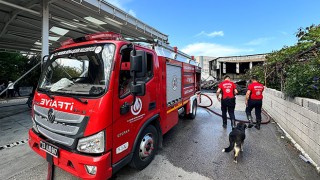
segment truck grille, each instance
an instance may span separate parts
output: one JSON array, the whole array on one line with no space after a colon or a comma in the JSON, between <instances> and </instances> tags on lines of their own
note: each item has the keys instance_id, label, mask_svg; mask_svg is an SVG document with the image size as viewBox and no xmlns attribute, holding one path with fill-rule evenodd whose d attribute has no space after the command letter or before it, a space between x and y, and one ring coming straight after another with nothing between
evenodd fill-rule
<instances>
[{"instance_id":1,"label":"truck grille","mask_svg":"<svg viewBox=\"0 0 320 180\"><path fill-rule=\"evenodd\" d=\"M72 148L75 146L76 139L82 136L86 125L88 120L87 116L82 115L78 115L64 112L56 110L51 110L53 114L49 112L51 108L45 108L40 106L34 105L34 114L35 112L34 120L40 133L41 134L51 140L52 142L64 145L64 146L68 146ZM52 114L54 116L52 119Z\"/></svg>"}]
</instances>

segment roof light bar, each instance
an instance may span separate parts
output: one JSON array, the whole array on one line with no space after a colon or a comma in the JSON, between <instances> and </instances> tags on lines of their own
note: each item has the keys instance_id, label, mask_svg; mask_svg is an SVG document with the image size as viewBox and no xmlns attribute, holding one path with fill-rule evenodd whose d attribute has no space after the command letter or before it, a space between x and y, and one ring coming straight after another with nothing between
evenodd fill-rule
<instances>
[{"instance_id":1,"label":"roof light bar","mask_svg":"<svg viewBox=\"0 0 320 180\"><path fill-rule=\"evenodd\" d=\"M122 39L122 36L120 34L112 32L99 32L101 33L89 34L91 35L86 35L83 37L78 38L74 39L71 39L71 38L65 41L61 42L61 45L64 46L79 42L89 41L94 40L118 40Z\"/></svg>"},{"instance_id":2,"label":"roof light bar","mask_svg":"<svg viewBox=\"0 0 320 180\"><path fill-rule=\"evenodd\" d=\"M64 46L75 43L72 38L70 38L60 43L62 47L63 46Z\"/></svg>"},{"instance_id":3,"label":"roof light bar","mask_svg":"<svg viewBox=\"0 0 320 180\"><path fill-rule=\"evenodd\" d=\"M112 32L103 32L99 33L87 35L85 37L86 40L118 40L122 39L122 36L120 34Z\"/></svg>"}]
</instances>

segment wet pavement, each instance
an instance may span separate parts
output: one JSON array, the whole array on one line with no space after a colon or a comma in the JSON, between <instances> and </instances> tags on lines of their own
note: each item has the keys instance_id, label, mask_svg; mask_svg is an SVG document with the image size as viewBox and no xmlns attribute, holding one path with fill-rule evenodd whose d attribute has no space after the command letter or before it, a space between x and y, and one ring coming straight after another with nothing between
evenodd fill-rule
<instances>
[{"instance_id":1,"label":"wet pavement","mask_svg":"<svg viewBox=\"0 0 320 180\"><path fill-rule=\"evenodd\" d=\"M222 129L222 119L207 109L203 108L198 108L196 119L192 120L184 119L180 119L178 124L164 136L163 143L163 147L150 165L142 171L137 171L127 166L120 170L113 178L117 180L137 179L141 180L154 179L177 179L181 180L206 179L220 179L224 180L243 179L255 180L259 179L312 180L320 179L320 176L312 165L299 158L299 153L286 138L280 138L285 135L274 122L261 126L260 132L254 128L245 130L247 136L245 141L244 152L240 154L237 164L233 162L233 153L224 153L221 150L229 145L228 139L228 135L231 129L229 120L227 129ZM46 161L30 150L27 144L24 144L0 150L0 179L46 179L46 173L47 165ZM5 104L0 105L0 121L1 125L0 134L0 146L23 140L28 138L27 131L32 125L30 117L30 112L25 104L21 103ZM244 106L244 96L237 97L236 116L237 119L245 119ZM56 168L55 179L78 179L60 169ZM213 98L214 104L209 109L219 113L220 106L213 94L208 94ZM202 105L208 104L208 100L203 99Z\"/></svg>"},{"instance_id":2,"label":"wet pavement","mask_svg":"<svg viewBox=\"0 0 320 180\"><path fill-rule=\"evenodd\" d=\"M237 164L233 162L233 152L226 153L221 150L229 145L228 139L228 135L231 129L229 120L227 129L222 129L222 119L205 108L198 108L196 120L191 120L181 119L176 127L175 127L164 136L163 144L163 148L159 153L160 156L164 156L175 167L182 168L185 172L196 173L210 179L223 179L230 180L237 179L263 180L261 179L274 180L278 179L285 180L297 180L301 179L310 180L315 180L320 179L320 176L312 165L304 162L299 156L299 152L290 144L286 138L282 139L283 133L274 122L261 126L261 131L254 128L246 129L246 138L244 148L244 152L241 152ZM245 110L244 96L237 97L236 118L245 120ZM152 176L152 173L156 173L160 170L152 168L156 162L154 162L144 170L136 173L143 174L149 174L148 178L141 176L137 176L143 179L159 179ZM119 172L116 179L131 179L130 175L134 174L132 169L126 167ZM171 179L193 179L188 174L184 175L178 172L172 174ZM209 93L215 103L209 109L219 112L220 106L214 95ZM208 105L208 101L203 98L202 105ZM263 119L268 119L264 114Z\"/></svg>"}]
</instances>

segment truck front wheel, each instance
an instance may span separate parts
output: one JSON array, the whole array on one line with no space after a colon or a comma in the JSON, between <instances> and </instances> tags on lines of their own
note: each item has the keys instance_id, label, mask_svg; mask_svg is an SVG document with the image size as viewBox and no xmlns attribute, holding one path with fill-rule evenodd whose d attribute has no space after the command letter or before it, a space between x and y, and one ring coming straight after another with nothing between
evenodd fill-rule
<instances>
[{"instance_id":1,"label":"truck front wheel","mask_svg":"<svg viewBox=\"0 0 320 180\"><path fill-rule=\"evenodd\" d=\"M197 107L197 102L195 99L193 102L192 109L191 113L188 114L188 118L193 119L195 119L196 115Z\"/></svg>"},{"instance_id":2,"label":"truck front wheel","mask_svg":"<svg viewBox=\"0 0 320 180\"><path fill-rule=\"evenodd\" d=\"M158 149L158 139L159 139L157 130L156 129L153 125L148 125L143 131L139 137L138 142L135 148L132 160L130 164L130 166L136 169L141 170L148 166L154 158L155 155Z\"/></svg>"}]
</instances>

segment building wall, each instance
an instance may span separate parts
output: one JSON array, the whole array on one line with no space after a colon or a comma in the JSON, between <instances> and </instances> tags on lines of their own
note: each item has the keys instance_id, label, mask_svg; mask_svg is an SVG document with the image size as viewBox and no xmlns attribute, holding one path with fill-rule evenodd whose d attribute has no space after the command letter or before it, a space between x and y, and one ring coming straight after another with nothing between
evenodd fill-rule
<instances>
[{"instance_id":1,"label":"building wall","mask_svg":"<svg viewBox=\"0 0 320 180\"><path fill-rule=\"evenodd\" d=\"M296 97L297 98L289 98L285 97L283 93L279 91L272 89L266 88L264 94L263 107L274 120L286 131L297 144L301 147L314 162L314 165L318 166L318 171L320 171L320 110L320 101L312 99Z\"/></svg>"},{"instance_id":2,"label":"building wall","mask_svg":"<svg viewBox=\"0 0 320 180\"><path fill-rule=\"evenodd\" d=\"M224 75L228 75L234 80L240 80L242 75L253 66L260 63L260 64L264 62L266 54L254 54L252 55L234 56L220 57L213 59L209 61L209 74L215 78L218 79L222 79Z\"/></svg>"},{"instance_id":3,"label":"building wall","mask_svg":"<svg viewBox=\"0 0 320 180\"><path fill-rule=\"evenodd\" d=\"M196 58L195 56L196 62L200 63L201 69L202 67L201 75L202 79L209 80L214 79L212 78L214 77L210 76L209 71L209 61L213 60L214 58L215 60L215 57L203 56L197 56Z\"/></svg>"}]
</instances>

